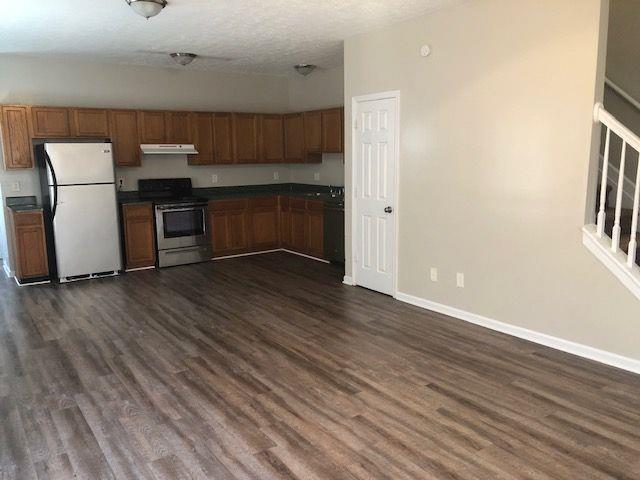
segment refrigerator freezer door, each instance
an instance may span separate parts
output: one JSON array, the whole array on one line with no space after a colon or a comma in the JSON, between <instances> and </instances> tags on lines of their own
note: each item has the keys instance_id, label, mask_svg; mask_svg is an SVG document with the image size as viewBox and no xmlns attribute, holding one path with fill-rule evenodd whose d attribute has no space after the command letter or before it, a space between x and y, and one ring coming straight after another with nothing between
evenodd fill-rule
<instances>
[{"instance_id":1,"label":"refrigerator freezer door","mask_svg":"<svg viewBox=\"0 0 640 480\"><path fill-rule=\"evenodd\" d=\"M99 183L115 183L114 168L112 152L112 145L108 143L46 143L45 149L51 161L58 185L94 184ZM48 170L48 184L53 185L51 172Z\"/></svg>"},{"instance_id":2,"label":"refrigerator freezer door","mask_svg":"<svg viewBox=\"0 0 640 480\"><path fill-rule=\"evenodd\" d=\"M121 270L120 240L115 187L109 183L105 185L82 185L58 187L58 203L53 225L58 277L62 279L70 277Z\"/></svg>"}]
</instances>

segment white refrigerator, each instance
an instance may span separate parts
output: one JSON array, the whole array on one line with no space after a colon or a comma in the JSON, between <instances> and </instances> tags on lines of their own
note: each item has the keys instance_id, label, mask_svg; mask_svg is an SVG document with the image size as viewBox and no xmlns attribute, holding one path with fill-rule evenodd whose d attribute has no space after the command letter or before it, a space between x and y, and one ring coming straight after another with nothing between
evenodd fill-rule
<instances>
[{"instance_id":1,"label":"white refrigerator","mask_svg":"<svg viewBox=\"0 0 640 480\"><path fill-rule=\"evenodd\" d=\"M44 143L44 156L50 206L50 214L57 271L57 276L61 282L107 274L117 274L122 268L119 227L112 146L110 143Z\"/></svg>"}]
</instances>

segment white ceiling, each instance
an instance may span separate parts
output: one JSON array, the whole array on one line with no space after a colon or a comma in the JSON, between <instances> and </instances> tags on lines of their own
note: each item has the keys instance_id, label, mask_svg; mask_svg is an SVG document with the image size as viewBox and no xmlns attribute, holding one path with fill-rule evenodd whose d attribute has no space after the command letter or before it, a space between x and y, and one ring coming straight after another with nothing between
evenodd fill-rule
<instances>
[{"instance_id":1,"label":"white ceiling","mask_svg":"<svg viewBox=\"0 0 640 480\"><path fill-rule=\"evenodd\" d=\"M231 62L202 58L187 68L209 70L278 74L288 74L295 63L313 63L325 68L342 65L342 41L352 35L387 25L456 3L462 0L174 0L157 16L147 21L133 12L123 0L0 0L0 54L20 54L58 56L106 62L155 66L172 66L171 60L164 55L147 53L182 51L201 55L232 58Z\"/></svg>"}]
</instances>

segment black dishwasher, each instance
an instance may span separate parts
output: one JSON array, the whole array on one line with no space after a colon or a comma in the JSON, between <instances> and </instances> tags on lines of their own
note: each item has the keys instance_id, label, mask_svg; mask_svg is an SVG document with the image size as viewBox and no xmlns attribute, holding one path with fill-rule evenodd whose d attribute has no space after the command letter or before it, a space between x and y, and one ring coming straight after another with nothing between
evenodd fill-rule
<instances>
[{"instance_id":1,"label":"black dishwasher","mask_svg":"<svg viewBox=\"0 0 640 480\"><path fill-rule=\"evenodd\" d=\"M333 263L345 263L345 235L344 202L325 202L324 207L324 255L325 259Z\"/></svg>"}]
</instances>

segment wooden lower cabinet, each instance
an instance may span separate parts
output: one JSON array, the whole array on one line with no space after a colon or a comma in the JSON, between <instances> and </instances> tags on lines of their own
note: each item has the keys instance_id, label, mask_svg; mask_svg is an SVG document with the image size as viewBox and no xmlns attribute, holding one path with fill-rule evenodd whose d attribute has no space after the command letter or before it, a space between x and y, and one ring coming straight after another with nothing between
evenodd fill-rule
<instances>
[{"instance_id":1,"label":"wooden lower cabinet","mask_svg":"<svg viewBox=\"0 0 640 480\"><path fill-rule=\"evenodd\" d=\"M209 202L209 228L214 257L217 257L282 248L323 259L323 235L324 223L322 202L283 195L238 199L217 200Z\"/></svg>"},{"instance_id":2,"label":"wooden lower cabinet","mask_svg":"<svg viewBox=\"0 0 640 480\"><path fill-rule=\"evenodd\" d=\"M122 209L124 229L126 270L155 266L156 260L155 235L153 207L151 203L145 203L141 204L127 204L123 205Z\"/></svg>"},{"instance_id":3,"label":"wooden lower cabinet","mask_svg":"<svg viewBox=\"0 0 640 480\"><path fill-rule=\"evenodd\" d=\"M12 249L16 264L16 268L15 275L19 282L42 279L49 276L48 260L43 215L43 211L26 211L18 212L11 210L10 214L12 234Z\"/></svg>"},{"instance_id":4,"label":"wooden lower cabinet","mask_svg":"<svg viewBox=\"0 0 640 480\"><path fill-rule=\"evenodd\" d=\"M248 199L221 200L209 202L209 227L214 257L240 254L249 251L249 220Z\"/></svg>"},{"instance_id":5,"label":"wooden lower cabinet","mask_svg":"<svg viewBox=\"0 0 640 480\"><path fill-rule=\"evenodd\" d=\"M278 197L274 196L268 197L260 197L250 199L250 214L251 222L250 226L251 238L251 249L257 251L278 248L280 242L279 227L279 218Z\"/></svg>"}]
</instances>

